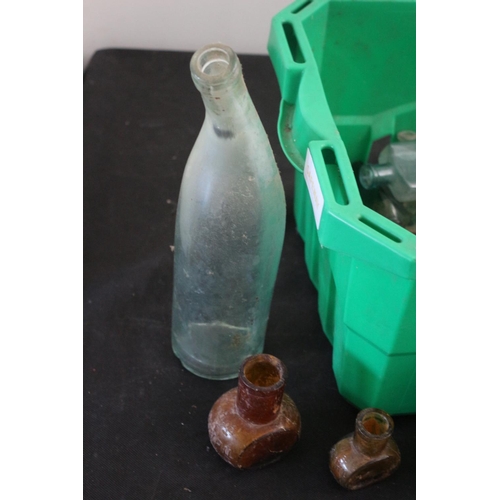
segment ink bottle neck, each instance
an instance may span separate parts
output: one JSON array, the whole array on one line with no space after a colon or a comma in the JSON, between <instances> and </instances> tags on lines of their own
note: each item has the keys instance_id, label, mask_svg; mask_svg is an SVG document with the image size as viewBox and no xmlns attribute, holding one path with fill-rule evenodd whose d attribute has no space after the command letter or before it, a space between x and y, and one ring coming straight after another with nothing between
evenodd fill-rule
<instances>
[{"instance_id":1,"label":"ink bottle neck","mask_svg":"<svg viewBox=\"0 0 500 500\"><path fill-rule=\"evenodd\" d=\"M354 443L357 449L366 455L373 456L378 455L386 446L388 441L392 435L394 427L394 423L391 416L382 410L371 408L367 408L358 413L356 420L354 435Z\"/></svg>"},{"instance_id":2,"label":"ink bottle neck","mask_svg":"<svg viewBox=\"0 0 500 500\"><path fill-rule=\"evenodd\" d=\"M265 354L260 354L249 358L242 364L239 375L237 394L237 409L239 414L245 419L256 424L266 424L272 422L277 416L280 409L285 387L286 368L282 362L273 356Z\"/></svg>"}]
</instances>

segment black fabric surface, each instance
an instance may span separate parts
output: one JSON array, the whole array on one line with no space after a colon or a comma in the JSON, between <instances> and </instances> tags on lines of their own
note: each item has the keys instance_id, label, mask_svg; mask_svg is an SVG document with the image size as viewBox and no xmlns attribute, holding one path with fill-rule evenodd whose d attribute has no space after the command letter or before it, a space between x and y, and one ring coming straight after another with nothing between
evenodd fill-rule
<instances>
[{"instance_id":1,"label":"black fabric surface","mask_svg":"<svg viewBox=\"0 0 500 500\"><path fill-rule=\"evenodd\" d=\"M338 485L327 467L330 447L353 429L357 410L338 393L332 369L332 348L321 329L317 309L317 294L308 277L303 254L304 248L293 218L293 170L280 149L276 131L280 93L270 59L265 56L240 56L246 83L273 146L285 187L288 213L285 241L267 332L265 351L282 359L288 368L287 389L302 415L302 437L294 449L280 461L259 470L239 471L226 464L211 448L207 431L207 419L211 406L220 395L236 385L236 381L211 381L196 377L184 369L171 350L170 337L174 230L176 204L184 166L205 116L201 99L189 76L189 53L129 50L103 50L95 54L84 76L84 498L89 499L312 499L415 499L416 416L395 416L395 438L401 450L402 464L392 477L366 489L351 493Z\"/></svg>"}]
</instances>

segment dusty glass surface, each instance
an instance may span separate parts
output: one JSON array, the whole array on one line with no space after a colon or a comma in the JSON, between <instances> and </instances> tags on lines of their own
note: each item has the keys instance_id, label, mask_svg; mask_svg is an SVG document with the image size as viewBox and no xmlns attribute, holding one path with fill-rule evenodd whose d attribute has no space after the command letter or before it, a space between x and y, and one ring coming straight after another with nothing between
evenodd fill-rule
<instances>
[{"instance_id":1,"label":"dusty glass surface","mask_svg":"<svg viewBox=\"0 0 500 500\"><path fill-rule=\"evenodd\" d=\"M225 379L237 377L240 365L246 357L262 352L272 295L282 248L285 226L285 197L282 183L267 136L244 83L238 58L228 46L215 44L201 49L192 56L191 69L193 81L201 93L206 110L206 117L185 169L179 199L175 233L172 344L174 352L189 371L206 378Z\"/></svg>"}]
</instances>

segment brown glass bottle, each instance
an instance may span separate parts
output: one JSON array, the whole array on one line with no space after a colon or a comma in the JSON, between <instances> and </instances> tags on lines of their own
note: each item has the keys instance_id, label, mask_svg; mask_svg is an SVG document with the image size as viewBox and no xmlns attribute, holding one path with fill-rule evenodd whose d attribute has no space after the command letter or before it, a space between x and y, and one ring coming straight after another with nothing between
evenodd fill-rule
<instances>
[{"instance_id":1,"label":"brown glass bottle","mask_svg":"<svg viewBox=\"0 0 500 500\"><path fill-rule=\"evenodd\" d=\"M330 454L330 469L335 478L342 486L351 490L359 489L382 480L392 474L399 466L401 458L397 444L391 436L394 428L394 422L390 415L382 410L374 408L367 408L358 413L355 424L355 431L336 443L332 448Z\"/></svg>"},{"instance_id":2,"label":"brown glass bottle","mask_svg":"<svg viewBox=\"0 0 500 500\"><path fill-rule=\"evenodd\" d=\"M240 368L238 386L222 395L214 404L210 412L208 420L209 437L214 448L221 457L235 467L242 469L266 465L277 460L294 445L300 436L301 422L300 415L292 399L284 392L286 373L286 367L278 358L264 353L246 358Z\"/></svg>"}]
</instances>

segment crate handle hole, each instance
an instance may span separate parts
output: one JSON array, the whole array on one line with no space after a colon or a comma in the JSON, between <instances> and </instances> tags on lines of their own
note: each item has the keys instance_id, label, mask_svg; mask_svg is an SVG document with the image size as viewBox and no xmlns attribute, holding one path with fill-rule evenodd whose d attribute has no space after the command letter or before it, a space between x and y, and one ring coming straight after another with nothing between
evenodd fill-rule
<instances>
[{"instance_id":1,"label":"crate handle hole","mask_svg":"<svg viewBox=\"0 0 500 500\"><path fill-rule=\"evenodd\" d=\"M285 35L289 48L292 58L295 63L304 63L305 61L304 57L297 38L295 32L293 25L289 22L283 23L283 27Z\"/></svg>"},{"instance_id":2,"label":"crate handle hole","mask_svg":"<svg viewBox=\"0 0 500 500\"><path fill-rule=\"evenodd\" d=\"M402 241L400 238L394 235L388 231L372 221L364 217L360 217L359 220L364 224L393 241L397 243L401 243Z\"/></svg>"},{"instance_id":3,"label":"crate handle hole","mask_svg":"<svg viewBox=\"0 0 500 500\"><path fill-rule=\"evenodd\" d=\"M312 0L307 0L307 1L303 3L297 7L293 10L292 11L291 10L292 14L296 14L303 10L306 7L312 3Z\"/></svg>"},{"instance_id":4,"label":"crate handle hole","mask_svg":"<svg viewBox=\"0 0 500 500\"><path fill-rule=\"evenodd\" d=\"M334 150L330 147L322 148L322 153L323 159L330 181L334 198L337 204L344 206L348 205L349 201L347 193L336 157Z\"/></svg>"}]
</instances>

